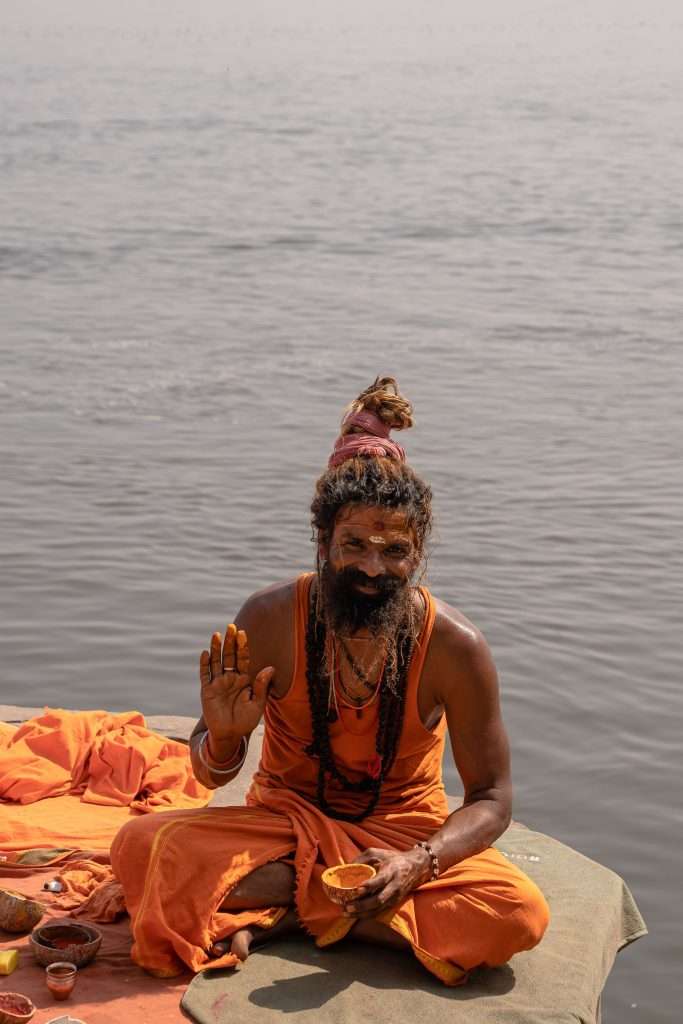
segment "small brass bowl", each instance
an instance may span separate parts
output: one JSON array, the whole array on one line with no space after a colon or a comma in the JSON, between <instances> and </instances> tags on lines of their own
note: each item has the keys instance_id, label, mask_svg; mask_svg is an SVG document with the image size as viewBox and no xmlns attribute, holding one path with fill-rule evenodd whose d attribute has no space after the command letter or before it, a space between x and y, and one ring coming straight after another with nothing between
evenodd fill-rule
<instances>
[{"instance_id":1,"label":"small brass bowl","mask_svg":"<svg viewBox=\"0 0 683 1024\"><path fill-rule=\"evenodd\" d=\"M48 965L45 969L47 987L55 1000L61 1001L69 997L76 983L77 978L78 968L72 963L59 961Z\"/></svg>"},{"instance_id":2,"label":"small brass bowl","mask_svg":"<svg viewBox=\"0 0 683 1024\"><path fill-rule=\"evenodd\" d=\"M79 968L90 962L98 952L102 939L102 934L91 925L70 923L49 923L36 928L31 934L30 941L36 961L46 967L53 963L67 961Z\"/></svg>"},{"instance_id":3,"label":"small brass bowl","mask_svg":"<svg viewBox=\"0 0 683 1024\"><path fill-rule=\"evenodd\" d=\"M322 883L324 891L330 900L343 906L357 898L360 894L360 887L376 875L376 871L371 865L350 863L335 865L325 870L322 875Z\"/></svg>"}]
</instances>

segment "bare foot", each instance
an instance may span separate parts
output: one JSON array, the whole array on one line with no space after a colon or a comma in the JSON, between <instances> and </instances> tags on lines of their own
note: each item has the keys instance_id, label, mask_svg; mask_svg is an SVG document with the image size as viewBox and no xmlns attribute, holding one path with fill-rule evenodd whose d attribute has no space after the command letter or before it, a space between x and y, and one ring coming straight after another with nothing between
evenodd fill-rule
<instances>
[{"instance_id":1,"label":"bare foot","mask_svg":"<svg viewBox=\"0 0 683 1024\"><path fill-rule=\"evenodd\" d=\"M252 942L260 935L264 934L268 930L255 928L243 928L236 932L228 939L218 941L211 946L210 953L212 956L218 958L230 952L243 962L247 960Z\"/></svg>"},{"instance_id":2,"label":"bare foot","mask_svg":"<svg viewBox=\"0 0 683 1024\"><path fill-rule=\"evenodd\" d=\"M299 928L294 911L290 910L276 925L270 928L246 927L235 932L230 938L215 942L209 951L211 956L220 957L229 952L235 955L243 963L248 957L252 947L257 948L271 940L282 936Z\"/></svg>"},{"instance_id":3,"label":"bare foot","mask_svg":"<svg viewBox=\"0 0 683 1024\"><path fill-rule=\"evenodd\" d=\"M231 945L231 951L242 962L246 961L250 952L252 943L267 933L268 929L252 928L247 927L239 930L232 936Z\"/></svg>"}]
</instances>

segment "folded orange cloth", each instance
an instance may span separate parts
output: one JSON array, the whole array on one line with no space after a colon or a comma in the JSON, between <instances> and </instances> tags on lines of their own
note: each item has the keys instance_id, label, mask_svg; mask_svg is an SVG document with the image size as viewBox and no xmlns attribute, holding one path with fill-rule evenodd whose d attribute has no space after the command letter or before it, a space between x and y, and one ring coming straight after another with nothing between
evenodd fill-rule
<instances>
[{"instance_id":1,"label":"folded orange cloth","mask_svg":"<svg viewBox=\"0 0 683 1024\"><path fill-rule=\"evenodd\" d=\"M115 879L110 866L97 863L91 860L71 861L56 877L63 887L63 892L56 897L56 905L67 911L71 911L70 917L85 916L92 920L103 922L114 921L126 912L123 889L120 883Z\"/></svg>"},{"instance_id":2,"label":"folded orange cloth","mask_svg":"<svg viewBox=\"0 0 683 1024\"><path fill-rule=\"evenodd\" d=\"M79 849L107 849L120 826L137 812L205 807L212 794L193 777L187 746L146 729L144 717L139 712L73 711L46 708L44 712L13 730L4 723L0 729L0 802L4 805L0 823L0 851L11 852L59 845Z\"/></svg>"}]
</instances>

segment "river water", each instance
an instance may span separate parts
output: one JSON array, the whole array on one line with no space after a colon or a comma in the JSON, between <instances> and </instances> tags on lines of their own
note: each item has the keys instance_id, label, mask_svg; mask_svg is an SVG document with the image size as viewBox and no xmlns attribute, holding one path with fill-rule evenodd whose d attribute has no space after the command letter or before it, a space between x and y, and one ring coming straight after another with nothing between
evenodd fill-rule
<instances>
[{"instance_id":1,"label":"river water","mask_svg":"<svg viewBox=\"0 0 683 1024\"><path fill-rule=\"evenodd\" d=\"M417 426L403 438L413 465L434 485L437 526L428 574L434 592L464 610L487 634L499 667L516 784L515 816L615 869L633 890L652 934L620 954L605 991L604 1024L680 1020L681 842L682 475L683 13L675 3L436 3L217 3L33 3L0 9L0 462L0 699L5 702L197 714L197 653L254 589L312 565L308 504L345 404L378 373L393 373L415 405Z\"/></svg>"}]
</instances>

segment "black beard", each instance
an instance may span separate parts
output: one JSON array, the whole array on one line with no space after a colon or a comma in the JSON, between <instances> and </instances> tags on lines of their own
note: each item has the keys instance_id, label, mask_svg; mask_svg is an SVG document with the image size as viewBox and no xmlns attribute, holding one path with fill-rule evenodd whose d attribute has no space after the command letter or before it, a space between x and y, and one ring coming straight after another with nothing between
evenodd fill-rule
<instances>
[{"instance_id":1,"label":"black beard","mask_svg":"<svg viewBox=\"0 0 683 1024\"><path fill-rule=\"evenodd\" d=\"M329 624L335 633L353 635L358 629L367 629L374 635L393 636L400 625L406 621L411 595L409 580L387 574L371 578L358 569L350 567L337 571L331 568L329 562L325 562L321 575L324 605ZM377 594L364 594L356 589L357 584L377 587Z\"/></svg>"}]
</instances>

